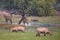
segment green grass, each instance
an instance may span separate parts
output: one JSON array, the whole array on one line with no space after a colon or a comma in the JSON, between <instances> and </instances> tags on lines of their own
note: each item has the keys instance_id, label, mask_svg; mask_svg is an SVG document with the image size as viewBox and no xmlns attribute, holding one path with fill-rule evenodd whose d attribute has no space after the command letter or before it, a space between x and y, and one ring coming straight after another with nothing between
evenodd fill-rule
<instances>
[{"instance_id":1,"label":"green grass","mask_svg":"<svg viewBox=\"0 0 60 40\"><path fill-rule=\"evenodd\" d=\"M53 35L52 36L46 35L48 36L43 36L42 33L40 37L36 37L35 34L36 36L36 32L24 32L26 33L19 32L15 33L17 32L10 32L6 30L2 29L5 28L7 28L3 25L4 26L0 25L0 29L1 27L0 32L0 40L60 40L60 31L53 31ZM60 17L59 19L60 16L56 16L52 17L28 17L29 21L33 19L38 19L40 23L60 23ZM20 18L16 18L15 14L13 17L13 22L19 22ZM1 16L0 17L0 22L5 22L4 18ZM58 29L59 28L60 30L60 27L55 27L50 29L53 29L57 28ZM32 28L31 26L30 28Z\"/></svg>"},{"instance_id":2,"label":"green grass","mask_svg":"<svg viewBox=\"0 0 60 40\"><path fill-rule=\"evenodd\" d=\"M59 30L54 30L53 33L53 35L51 36L48 35L44 36L43 35L42 33L40 37L36 37L36 32L32 32L28 30L28 32L23 32L25 33L19 32L9 32L8 29L6 29L7 26L3 25L5 26L1 25L0 26L0 40L60 40L60 31L60 26L56 27L47 27L50 29L59 29ZM36 28L34 27L30 26L32 27L26 27L29 29ZM8 27L8 28L9 28L10 27Z\"/></svg>"},{"instance_id":3,"label":"green grass","mask_svg":"<svg viewBox=\"0 0 60 40\"><path fill-rule=\"evenodd\" d=\"M46 35L48 36L43 36L43 35L42 33L40 37L38 37L34 36L36 35L36 32L24 32L26 33L19 32L15 33L17 32L12 32L4 31L0 31L0 40L60 40L60 32L53 32L53 35L52 36Z\"/></svg>"}]
</instances>

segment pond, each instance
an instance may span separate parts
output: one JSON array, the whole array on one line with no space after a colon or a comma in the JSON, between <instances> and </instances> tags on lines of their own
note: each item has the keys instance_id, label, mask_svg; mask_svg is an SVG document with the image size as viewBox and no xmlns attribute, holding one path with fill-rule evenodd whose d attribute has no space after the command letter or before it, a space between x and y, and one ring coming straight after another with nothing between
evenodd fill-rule
<instances>
[{"instance_id":1,"label":"pond","mask_svg":"<svg viewBox=\"0 0 60 40\"><path fill-rule=\"evenodd\" d=\"M26 31L32 31L32 32L36 30L37 27L46 27L50 29L51 30L56 31L60 31L60 28L59 30L60 27L60 25L60 24L51 24L43 23L35 22L31 22L27 25L28 24L24 24L28 27L26 27ZM56 28L56 26L59 26L59 27L57 27L58 29L54 29ZM1 23L0 21L0 24L4 24L5 23ZM19 24L17 23L12 23L15 24ZM22 22L21 24L23 24Z\"/></svg>"}]
</instances>

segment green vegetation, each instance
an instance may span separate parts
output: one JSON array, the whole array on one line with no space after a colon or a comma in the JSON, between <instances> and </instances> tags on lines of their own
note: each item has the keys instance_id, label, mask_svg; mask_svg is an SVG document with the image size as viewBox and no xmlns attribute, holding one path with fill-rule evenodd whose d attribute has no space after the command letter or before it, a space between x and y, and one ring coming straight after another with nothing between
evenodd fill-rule
<instances>
[{"instance_id":1,"label":"green vegetation","mask_svg":"<svg viewBox=\"0 0 60 40\"><path fill-rule=\"evenodd\" d=\"M36 32L34 32L36 31L32 32L28 30L27 31L27 32L22 33L24 32L9 32L7 28L6 30L6 27L2 25L0 27L0 40L60 40L60 30L56 30L59 29L60 29L60 27L49 27L51 31L51 29L56 29L55 31L52 31L53 35L51 36L47 35L45 36L44 37L42 33L40 37L36 37ZM35 27L27 27L28 29L31 28L31 29ZM6 26L7 26L7 25L6 24Z\"/></svg>"},{"instance_id":2,"label":"green vegetation","mask_svg":"<svg viewBox=\"0 0 60 40\"><path fill-rule=\"evenodd\" d=\"M48 36L43 36L43 35L42 33L40 37L38 37L34 36L37 34L34 32L24 32L26 33L19 32L15 33L17 32L10 32L4 31L0 31L0 40L60 40L60 32L53 32L53 35L52 36L46 35Z\"/></svg>"},{"instance_id":3,"label":"green vegetation","mask_svg":"<svg viewBox=\"0 0 60 40\"><path fill-rule=\"evenodd\" d=\"M54 9L54 6L56 4L56 0L0 0L0 11L1 9L7 9L7 10L10 10L13 9L21 12L18 13L23 12L27 14L28 14L33 16L27 17L30 23L31 22L31 20L36 19L39 20L40 23L54 23L55 24L55 23L58 24L59 23L60 24L60 16L52 16L55 15L56 12L56 10ZM46 36L43 36L43 34L42 33L40 37L36 37L36 32L35 32L35 29L36 27L34 28L34 27L28 27L26 29L27 32L25 32L23 33L23 32L10 32L8 30L10 27L14 25L11 25L10 24L8 25L8 24L5 25L5 24L0 24L0 40L60 40L60 26L56 26L56 27L48 27L49 29L52 30L53 34L52 36L46 35ZM19 15L13 15L12 20L13 22L16 22L18 24L19 20L21 19ZM0 22L5 22L5 20L4 17L0 15ZM29 28L31 29L33 29L34 32L31 32L33 30L29 31ZM42 16L42 17L37 17L37 16ZM56 29L55 31L54 29ZM33 28L34 28L34 29ZM52 29L53 29L53 30Z\"/></svg>"},{"instance_id":4,"label":"green vegetation","mask_svg":"<svg viewBox=\"0 0 60 40\"><path fill-rule=\"evenodd\" d=\"M0 0L0 8L4 8L8 10L15 9L13 10L17 9L17 11L24 12L24 13L36 16L51 16L55 15L56 10L54 8L55 3L56 5L56 0Z\"/></svg>"}]
</instances>

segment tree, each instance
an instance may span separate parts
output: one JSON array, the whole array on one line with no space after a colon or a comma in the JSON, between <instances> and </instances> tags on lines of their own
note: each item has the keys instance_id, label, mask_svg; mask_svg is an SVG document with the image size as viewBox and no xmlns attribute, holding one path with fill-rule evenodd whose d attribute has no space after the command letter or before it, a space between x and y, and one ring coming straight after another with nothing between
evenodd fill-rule
<instances>
[{"instance_id":1,"label":"tree","mask_svg":"<svg viewBox=\"0 0 60 40\"><path fill-rule=\"evenodd\" d=\"M6 8L7 9L11 9L9 10L13 9L11 8L16 9L21 12L21 11L25 13L26 14L28 14L38 16L38 15L41 16L50 16L55 14L54 4L55 5L56 4L56 0L9 0L2 2L2 4L0 4L0 6L4 5L2 6Z\"/></svg>"}]
</instances>

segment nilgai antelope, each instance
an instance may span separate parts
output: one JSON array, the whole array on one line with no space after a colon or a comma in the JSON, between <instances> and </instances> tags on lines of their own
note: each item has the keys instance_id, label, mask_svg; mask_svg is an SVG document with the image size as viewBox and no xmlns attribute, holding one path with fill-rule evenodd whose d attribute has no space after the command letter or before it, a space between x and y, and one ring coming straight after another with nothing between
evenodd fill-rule
<instances>
[{"instance_id":1,"label":"nilgai antelope","mask_svg":"<svg viewBox=\"0 0 60 40\"><path fill-rule=\"evenodd\" d=\"M5 19L5 20L7 24L9 20L12 25L12 17L11 13L10 13L6 11L0 11L0 15L2 15Z\"/></svg>"},{"instance_id":2,"label":"nilgai antelope","mask_svg":"<svg viewBox=\"0 0 60 40\"><path fill-rule=\"evenodd\" d=\"M12 26L9 30L11 32L18 32L19 31L24 32L25 30L25 26L23 25L14 25L16 26Z\"/></svg>"},{"instance_id":3,"label":"nilgai antelope","mask_svg":"<svg viewBox=\"0 0 60 40\"><path fill-rule=\"evenodd\" d=\"M36 29L37 34L36 35L36 36L40 36L41 33L43 33L45 37L46 35L47 34L52 35L52 33L48 28L42 27L40 27Z\"/></svg>"}]
</instances>

